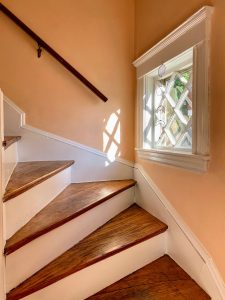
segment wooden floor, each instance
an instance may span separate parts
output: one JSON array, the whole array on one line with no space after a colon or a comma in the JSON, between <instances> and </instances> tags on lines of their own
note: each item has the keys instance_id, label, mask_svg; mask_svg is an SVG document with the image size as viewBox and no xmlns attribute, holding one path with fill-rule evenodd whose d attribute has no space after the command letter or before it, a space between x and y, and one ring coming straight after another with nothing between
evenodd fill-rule
<instances>
[{"instance_id":1,"label":"wooden floor","mask_svg":"<svg viewBox=\"0 0 225 300\"><path fill-rule=\"evenodd\" d=\"M32 162L18 162L12 174L6 189L3 199L3 201L6 201L17 196L22 193L36 185L47 179L68 167L72 165L75 161L36 161Z\"/></svg>"},{"instance_id":2,"label":"wooden floor","mask_svg":"<svg viewBox=\"0 0 225 300\"><path fill-rule=\"evenodd\" d=\"M62 225L94 207L100 204L121 192L135 185L135 180L117 180L111 181L87 183L71 184L49 204L35 216L23 227L17 232L6 242L5 253L6 255L11 253L36 238L44 234L57 227Z\"/></svg>"},{"instance_id":3,"label":"wooden floor","mask_svg":"<svg viewBox=\"0 0 225 300\"><path fill-rule=\"evenodd\" d=\"M3 143L3 147L6 149L11 145L21 139L21 136L5 136L4 139Z\"/></svg>"},{"instance_id":4,"label":"wooden floor","mask_svg":"<svg viewBox=\"0 0 225 300\"><path fill-rule=\"evenodd\" d=\"M165 231L168 227L166 225L136 205L134 204L91 234L69 250L42 269L16 288L11 291L7 296L7 300L16 300L30 294L82 269L130 247L150 238Z\"/></svg>"},{"instance_id":5,"label":"wooden floor","mask_svg":"<svg viewBox=\"0 0 225 300\"><path fill-rule=\"evenodd\" d=\"M95 295L87 299L89 300L207 300L211 298L189 277L189 275L182 270L169 256L165 255L152 263L139 270L117 282L106 288Z\"/></svg>"}]
</instances>

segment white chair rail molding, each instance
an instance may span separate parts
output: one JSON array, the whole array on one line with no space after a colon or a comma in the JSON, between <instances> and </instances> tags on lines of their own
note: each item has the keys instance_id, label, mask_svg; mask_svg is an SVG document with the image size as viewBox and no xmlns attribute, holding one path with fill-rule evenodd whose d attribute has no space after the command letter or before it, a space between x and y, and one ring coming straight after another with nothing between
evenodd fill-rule
<instances>
[{"instance_id":1,"label":"white chair rail molding","mask_svg":"<svg viewBox=\"0 0 225 300\"><path fill-rule=\"evenodd\" d=\"M213 12L213 8L209 6L204 6L187 20L133 63L137 70L137 141L136 150L140 158L189 169L197 171L206 171L210 157L209 133L210 129L209 118L210 120L209 100L210 58L210 39L211 17Z\"/></svg>"}]
</instances>

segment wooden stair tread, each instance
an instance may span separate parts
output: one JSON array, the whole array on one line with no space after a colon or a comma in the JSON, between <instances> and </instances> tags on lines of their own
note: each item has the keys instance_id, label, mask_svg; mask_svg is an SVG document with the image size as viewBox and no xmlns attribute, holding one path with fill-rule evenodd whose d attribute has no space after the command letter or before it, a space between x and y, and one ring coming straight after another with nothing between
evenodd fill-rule
<instances>
[{"instance_id":1,"label":"wooden stair tread","mask_svg":"<svg viewBox=\"0 0 225 300\"><path fill-rule=\"evenodd\" d=\"M152 299L157 300L175 300L173 299L181 300L185 299L208 300L210 298L187 273L174 262L169 256L166 255L153 262L104 289L93 296L86 299L89 300L107 300L109 299L120 300L124 299L129 300L133 300L137 299L146 300Z\"/></svg>"},{"instance_id":2,"label":"wooden stair tread","mask_svg":"<svg viewBox=\"0 0 225 300\"><path fill-rule=\"evenodd\" d=\"M134 204L81 241L73 247L57 258L35 274L26 280L17 287L10 291L7 296L7 300L13 300L20 299L57 281L65 277L82 269L130 247L163 232L167 229L167 225L166 225L136 205Z\"/></svg>"},{"instance_id":3,"label":"wooden stair tread","mask_svg":"<svg viewBox=\"0 0 225 300\"><path fill-rule=\"evenodd\" d=\"M7 241L5 249L5 254L9 254L36 238L69 221L90 209L98 205L125 190L135 185L136 181L132 180L118 180L101 182L83 183L75 183L71 184L50 203L35 216L23 227L17 232Z\"/></svg>"},{"instance_id":4,"label":"wooden stair tread","mask_svg":"<svg viewBox=\"0 0 225 300\"><path fill-rule=\"evenodd\" d=\"M17 196L38 184L51 177L61 171L71 166L75 162L72 160L68 161L42 161L22 162L18 162L11 176L6 189L3 199L3 201L6 201Z\"/></svg>"},{"instance_id":5,"label":"wooden stair tread","mask_svg":"<svg viewBox=\"0 0 225 300\"><path fill-rule=\"evenodd\" d=\"M2 143L4 148L6 149L11 145L21 139L21 136L5 136L4 139L3 143Z\"/></svg>"}]
</instances>

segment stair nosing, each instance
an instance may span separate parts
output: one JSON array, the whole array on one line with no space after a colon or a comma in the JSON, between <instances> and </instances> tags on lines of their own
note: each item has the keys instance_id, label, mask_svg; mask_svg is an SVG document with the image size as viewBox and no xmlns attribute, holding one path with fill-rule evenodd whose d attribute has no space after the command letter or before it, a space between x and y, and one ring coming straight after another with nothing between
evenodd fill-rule
<instances>
[{"instance_id":1,"label":"stair nosing","mask_svg":"<svg viewBox=\"0 0 225 300\"><path fill-rule=\"evenodd\" d=\"M130 188L134 186L135 186L136 182L135 179L134 181L125 187L122 188L106 196L100 200L93 203L85 207L73 214L64 219L59 222L57 222L51 226L48 227L32 235L28 238L22 240L12 246L7 248L7 240L6 243L4 254L7 256L21 248L37 238L42 236L55 229L67 223L83 214L92 209L98 206L117 195ZM51 200L54 201L54 200L55 199Z\"/></svg>"},{"instance_id":2,"label":"stair nosing","mask_svg":"<svg viewBox=\"0 0 225 300\"><path fill-rule=\"evenodd\" d=\"M26 184L20 187L15 191L9 192L11 193L6 193L3 197L3 202L7 202L7 201L12 199L27 191L37 185L45 181L53 176L66 169L73 165L75 161L73 160L69 160L66 164L44 175L39 178L33 180L33 181ZM29 163L28 161L27 163Z\"/></svg>"},{"instance_id":3,"label":"stair nosing","mask_svg":"<svg viewBox=\"0 0 225 300\"><path fill-rule=\"evenodd\" d=\"M9 136L14 138L8 142L5 140L3 140L2 144L5 150L9 147L14 143L20 140L21 138L21 136Z\"/></svg>"}]
</instances>

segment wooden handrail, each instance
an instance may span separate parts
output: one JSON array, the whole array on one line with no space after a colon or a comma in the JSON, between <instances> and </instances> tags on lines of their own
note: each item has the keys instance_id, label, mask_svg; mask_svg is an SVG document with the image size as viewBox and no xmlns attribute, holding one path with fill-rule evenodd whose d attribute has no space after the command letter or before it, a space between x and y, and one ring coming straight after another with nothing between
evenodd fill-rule
<instances>
[{"instance_id":1,"label":"wooden handrail","mask_svg":"<svg viewBox=\"0 0 225 300\"><path fill-rule=\"evenodd\" d=\"M42 48L44 49L51 55L59 62L69 71L76 77L86 86L94 93L105 102L109 99L104 95L89 81L71 65L61 56L52 48L36 34L26 25L19 19L7 8L1 3L0 4L0 10L16 24L33 39L37 42L38 46L38 57L40 57Z\"/></svg>"}]
</instances>

